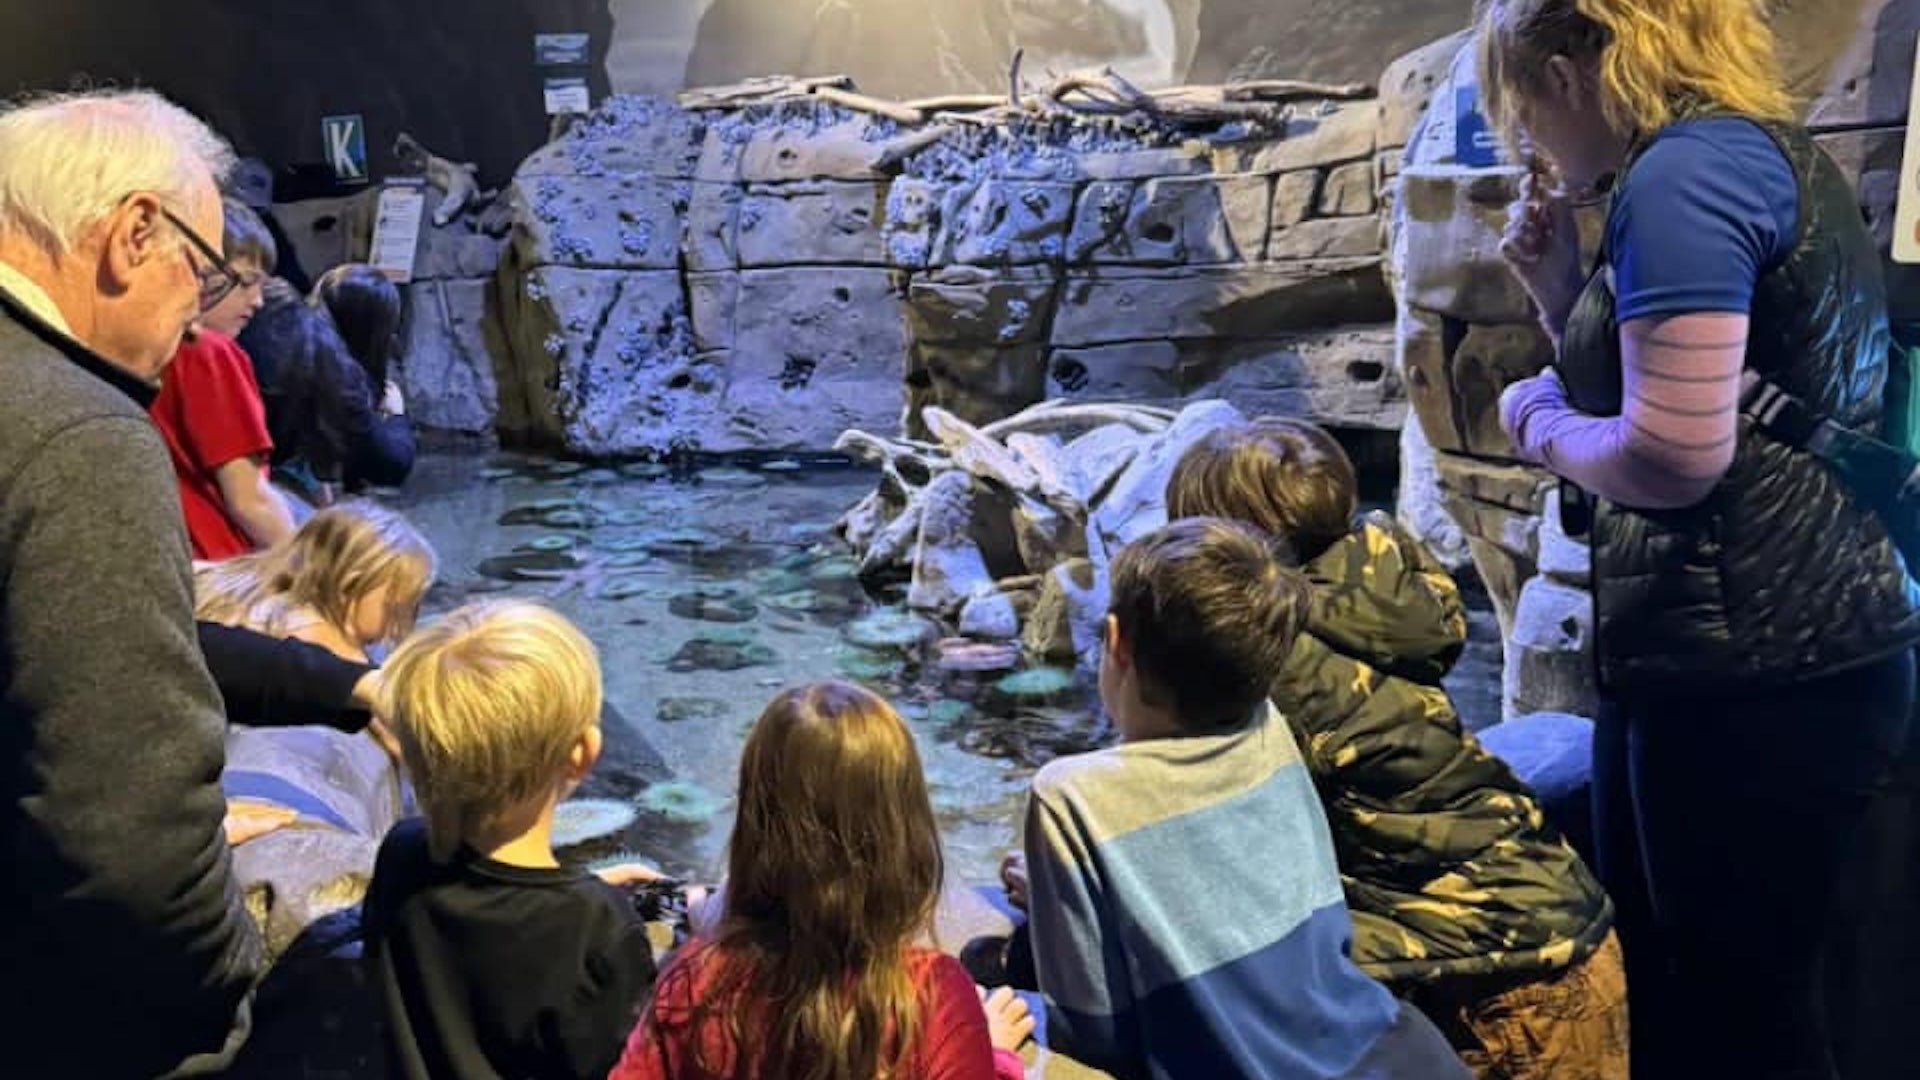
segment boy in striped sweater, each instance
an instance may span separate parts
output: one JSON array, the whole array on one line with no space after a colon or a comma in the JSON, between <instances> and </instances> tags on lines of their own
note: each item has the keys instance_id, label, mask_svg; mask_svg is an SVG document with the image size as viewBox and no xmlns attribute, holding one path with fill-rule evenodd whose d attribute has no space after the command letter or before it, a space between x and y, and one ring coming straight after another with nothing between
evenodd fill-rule
<instances>
[{"instance_id":1,"label":"boy in striped sweater","mask_svg":"<svg viewBox=\"0 0 1920 1080\"><path fill-rule=\"evenodd\" d=\"M1049 1043L1118 1077L1314 1080L1466 1080L1465 1067L1430 1023L1356 968L1347 956L1352 931L1325 817L1287 724L1267 702L1267 685L1300 628L1310 598L1306 582L1274 561L1268 537L1243 524L1199 517L1177 522L1127 547L1114 561L1099 690L1122 739L1116 747L1054 760L1036 776L1026 828L1031 930L1039 984L1049 1004Z\"/></svg>"}]
</instances>

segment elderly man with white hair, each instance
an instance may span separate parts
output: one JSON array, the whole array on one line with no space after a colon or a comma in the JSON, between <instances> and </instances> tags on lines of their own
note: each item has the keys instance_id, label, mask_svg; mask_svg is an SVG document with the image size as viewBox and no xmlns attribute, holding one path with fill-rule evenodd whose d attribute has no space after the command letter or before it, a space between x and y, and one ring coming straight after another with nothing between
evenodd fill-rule
<instances>
[{"instance_id":1,"label":"elderly man with white hair","mask_svg":"<svg viewBox=\"0 0 1920 1080\"><path fill-rule=\"evenodd\" d=\"M10 1076L114 1078L204 1074L229 1061L248 1028L248 994L261 965L259 940L239 901L222 827L223 713L195 639L186 540L167 452L144 409L191 321L233 286L221 252L222 210L216 185L232 159L221 140L188 113L150 93L100 93L40 99L0 112L0 449L0 842L7 864L0 875L0 1071Z\"/></svg>"}]
</instances>

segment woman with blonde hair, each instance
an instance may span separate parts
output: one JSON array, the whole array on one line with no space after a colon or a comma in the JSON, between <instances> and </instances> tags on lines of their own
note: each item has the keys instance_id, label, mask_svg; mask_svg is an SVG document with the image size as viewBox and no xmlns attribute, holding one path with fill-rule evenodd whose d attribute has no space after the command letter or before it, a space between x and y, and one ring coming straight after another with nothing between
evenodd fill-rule
<instances>
[{"instance_id":1,"label":"woman with blonde hair","mask_svg":"<svg viewBox=\"0 0 1920 1080\"><path fill-rule=\"evenodd\" d=\"M660 977L650 1006L609 1080L1015 1080L1024 1074L1016 1051L1033 1026L1019 1000L1003 989L983 1003L959 962L925 946L942 882L943 861L936 823L913 737L895 711L869 691L847 683L823 682L786 691L766 707L744 746L723 916L716 930L690 941Z\"/></svg>"},{"instance_id":2,"label":"woman with blonde hair","mask_svg":"<svg viewBox=\"0 0 1920 1080\"><path fill-rule=\"evenodd\" d=\"M1861 926L1900 929L1920 903L1906 883L1904 839L1916 822L1894 779L1909 742L1920 593L1881 521L1790 433L1743 415L1743 382L1792 394L1815 416L1871 432L1878 427L1889 364L1888 310L1878 257L1846 180L1794 119L1761 7L1755 0L1490 0L1478 21L1482 93L1492 119L1534 163L1502 246L1558 349L1553 369L1506 391L1501 418L1519 453L1561 476L1568 528L1591 541L1602 708L1594 746L1599 868L1618 905L1630 971L1637 1076L1877 1077L1896 1067L1867 1045L1871 1010L1912 998L1906 975L1869 954L1902 955L1891 938L1860 949ZM1594 267L1582 267L1572 207L1608 200L1604 242Z\"/></svg>"}]
</instances>

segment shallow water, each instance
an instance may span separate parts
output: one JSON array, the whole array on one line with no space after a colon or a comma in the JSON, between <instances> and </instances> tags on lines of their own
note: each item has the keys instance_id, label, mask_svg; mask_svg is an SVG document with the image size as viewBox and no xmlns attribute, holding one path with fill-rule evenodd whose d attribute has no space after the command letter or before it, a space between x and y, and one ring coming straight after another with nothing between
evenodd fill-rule
<instances>
[{"instance_id":1,"label":"shallow water","mask_svg":"<svg viewBox=\"0 0 1920 1080\"><path fill-rule=\"evenodd\" d=\"M634 826L583 853L604 856L623 846L679 874L711 879L723 870L740 747L760 708L783 687L831 676L855 678L888 697L911 722L956 881L994 881L1000 855L1016 843L1029 778L1047 759L1100 745L1111 735L1096 715L1091 687L1047 668L1018 674L947 672L936 661L940 629L902 610L903 582L870 590L854 579L855 563L830 531L837 518L872 489L875 475L861 468L783 461L672 471L657 465L594 466L519 455L445 452L424 456L398 505L426 533L440 555L440 581L427 599L429 616L483 595L519 596L547 601L578 623L600 649L607 698L607 753L580 795L613 800L639 814ZM1483 594L1469 588L1471 643L1449 686L1470 728L1498 720L1499 638Z\"/></svg>"},{"instance_id":2,"label":"shallow water","mask_svg":"<svg viewBox=\"0 0 1920 1080\"><path fill-rule=\"evenodd\" d=\"M998 687L1008 673L945 673L935 661L938 628L903 613L885 585L875 597L854 578L855 564L829 531L836 518L873 488L873 474L852 468L781 462L670 473L660 466L599 467L513 455L442 453L423 458L404 496L395 501L432 541L441 559L440 581L427 600L429 616L486 594L544 599L576 621L601 650L609 717L606 758L581 794L618 800L638 808L639 820L618 842L678 873L711 878L722 869L739 753L747 728L781 687L830 676L855 677L894 701L914 730L946 841L950 869L959 881L993 880L1000 855L1015 843L1027 782L1035 768L1057 754L1089 748L1104 739L1085 684L1060 687L1051 672L1028 677L1011 695Z\"/></svg>"}]
</instances>

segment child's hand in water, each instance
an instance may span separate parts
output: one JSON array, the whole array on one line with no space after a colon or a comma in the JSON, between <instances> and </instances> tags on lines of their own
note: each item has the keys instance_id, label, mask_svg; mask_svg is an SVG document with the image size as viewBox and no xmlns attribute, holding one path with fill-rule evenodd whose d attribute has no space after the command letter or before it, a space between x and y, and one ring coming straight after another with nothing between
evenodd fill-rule
<instances>
[{"instance_id":1,"label":"child's hand in water","mask_svg":"<svg viewBox=\"0 0 1920 1080\"><path fill-rule=\"evenodd\" d=\"M991 1045L996 1049L1017 1052L1032 1034L1036 1024L1025 1001L1009 987L1001 987L990 992L983 987L977 987L988 1022Z\"/></svg>"},{"instance_id":2,"label":"child's hand in water","mask_svg":"<svg viewBox=\"0 0 1920 1080\"><path fill-rule=\"evenodd\" d=\"M223 826L228 845L236 846L272 832L293 822L298 814L291 809L249 800L229 799Z\"/></svg>"},{"instance_id":3,"label":"child's hand in water","mask_svg":"<svg viewBox=\"0 0 1920 1080\"><path fill-rule=\"evenodd\" d=\"M1029 902L1029 882L1025 857L1023 851L1013 851L1005 856L1000 866L1000 876L1010 905L1019 910L1027 911Z\"/></svg>"},{"instance_id":4,"label":"child's hand in water","mask_svg":"<svg viewBox=\"0 0 1920 1080\"><path fill-rule=\"evenodd\" d=\"M630 862L597 868L594 872L602 881L617 888L657 881L666 880L667 876L660 871L644 863Z\"/></svg>"}]
</instances>

